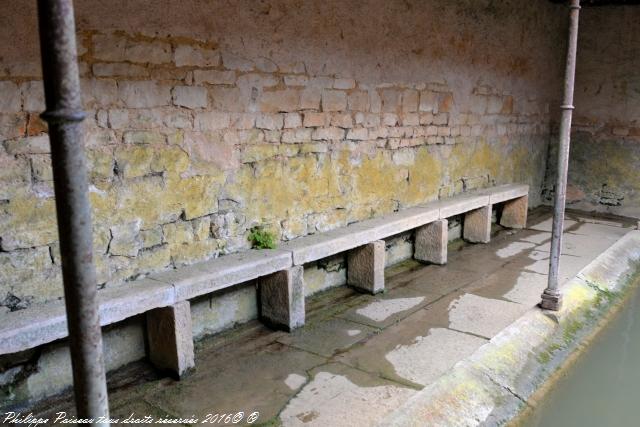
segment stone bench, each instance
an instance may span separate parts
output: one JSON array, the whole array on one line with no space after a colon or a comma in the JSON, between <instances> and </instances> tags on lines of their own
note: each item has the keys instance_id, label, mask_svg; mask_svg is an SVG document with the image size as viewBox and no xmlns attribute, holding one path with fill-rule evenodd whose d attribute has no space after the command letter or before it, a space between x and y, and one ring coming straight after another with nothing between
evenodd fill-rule
<instances>
[{"instance_id":1,"label":"stone bench","mask_svg":"<svg viewBox=\"0 0 640 427\"><path fill-rule=\"evenodd\" d=\"M447 262L448 217L464 214L463 237L470 242L488 242L490 237L492 205L503 204L500 222L504 227L523 228L526 224L528 185L505 185L430 203L326 232L294 239L273 250L254 250L228 255L175 270L154 274L123 286L99 291L98 295L101 325L105 326L146 312L149 358L155 366L172 372L179 377L194 366L194 357L189 299L257 279L260 302L260 317L267 324L288 330L305 325L303 265L336 254L347 252L347 280L349 285L371 293L384 291L385 238L415 229L415 260L443 265ZM0 327L0 355L21 352L68 336L64 301L55 301L4 315Z\"/></svg>"}]
</instances>

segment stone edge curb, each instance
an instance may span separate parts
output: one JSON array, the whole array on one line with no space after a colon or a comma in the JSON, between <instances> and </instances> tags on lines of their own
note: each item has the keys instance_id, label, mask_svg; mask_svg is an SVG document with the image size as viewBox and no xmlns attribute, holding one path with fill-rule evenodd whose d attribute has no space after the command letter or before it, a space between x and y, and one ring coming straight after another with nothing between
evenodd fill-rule
<instances>
[{"instance_id":1,"label":"stone edge curb","mask_svg":"<svg viewBox=\"0 0 640 427\"><path fill-rule=\"evenodd\" d=\"M640 231L633 230L626 234L584 268L562 287L564 302L561 312L548 312L535 307L506 328L470 356L459 362L447 373L409 399L404 404L380 421L379 426L452 426L505 425L531 407L526 402L575 354L581 350L585 341L607 323L629 294L640 273Z\"/></svg>"}]
</instances>

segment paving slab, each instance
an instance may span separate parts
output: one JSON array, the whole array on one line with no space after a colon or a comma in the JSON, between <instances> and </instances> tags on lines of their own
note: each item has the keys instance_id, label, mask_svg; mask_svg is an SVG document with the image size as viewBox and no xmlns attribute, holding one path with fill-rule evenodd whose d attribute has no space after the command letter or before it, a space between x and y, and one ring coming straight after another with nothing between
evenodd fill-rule
<instances>
[{"instance_id":1,"label":"paving slab","mask_svg":"<svg viewBox=\"0 0 640 427\"><path fill-rule=\"evenodd\" d=\"M580 221L576 227L572 227L570 234L578 234L592 237L593 238L602 238L612 240L616 240L622 237L632 229L624 225L625 224L614 225L598 223L591 223Z\"/></svg>"},{"instance_id":2,"label":"paving slab","mask_svg":"<svg viewBox=\"0 0 640 427\"><path fill-rule=\"evenodd\" d=\"M416 390L402 386L339 364L330 364L314 369L310 374L312 379L286 406L278 418L282 426L333 427L369 426L374 424L376 420L383 418L412 396L416 394Z\"/></svg>"},{"instance_id":3,"label":"paving slab","mask_svg":"<svg viewBox=\"0 0 640 427\"><path fill-rule=\"evenodd\" d=\"M505 268L481 280L474 282L462 290L487 298L500 299L525 305L532 308L540 302L540 297L547 284L547 276L545 275L531 272Z\"/></svg>"},{"instance_id":4,"label":"paving slab","mask_svg":"<svg viewBox=\"0 0 640 427\"><path fill-rule=\"evenodd\" d=\"M436 378L450 368L458 361L470 354L487 340L460 332L451 333L441 331L449 326L448 314L450 305L459 294L444 297L429 306L412 314L401 322L386 329L380 334L376 335L338 356L335 360L361 370L378 374L386 378L401 382L416 383L424 385ZM439 346L443 351L436 350Z\"/></svg>"},{"instance_id":5,"label":"paving slab","mask_svg":"<svg viewBox=\"0 0 640 427\"><path fill-rule=\"evenodd\" d=\"M315 355L276 343L272 344L253 352L234 351L230 349L219 351L197 360L197 369L187 380L173 383L165 387L160 386L147 392L144 397L146 401L176 416L195 416L201 419L209 413L232 413L243 411L247 414L256 411L260 413L259 421L266 421L276 416L286 403L307 380L307 371L324 363L325 359ZM303 376L304 381L298 379Z\"/></svg>"},{"instance_id":6,"label":"paving slab","mask_svg":"<svg viewBox=\"0 0 640 427\"><path fill-rule=\"evenodd\" d=\"M440 298L439 294L425 292L420 289L408 287L403 287L394 289L378 296L370 296L359 301L359 305L348 310L338 315L338 317L373 327L382 329L400 321L426 305Z\"/></svg>"},{"instance_id":7,"label":"paving slab","mask_svg":"<svg viewBox=\"0 0 640 427\"><path fill-rule=\"evenodd\" d=\"M581 234L575 234L572 232L567 232L563 234L562 243L562 249L561 254L570 255L592 259L604 251L622 236L614 235L606 237L600 236L592 236ZM536 250L549 253L551 244L549 241L536 247Z\"/></svg>"},{"instance_id":8,"label":"paving slab","mask_svg":"<svg viewBox=\"0 0 640 427\"><path fill-rule=\"evenodd\" d=\"M404 285L422 292L431 294L446 295L470 283L483 277L483 273L469 270L463 265L454 265L451 261L450 264L443 266L433 265L425 267L422 271L417 271L408 275L404 279Z\"/></svg>"},{"instance_id":9,"label":"paving slab","mask_svg":"<svg viewBox=\"0 0 640 427\"><path fill-rule=\"evenodd\" d=\"M279 338L277 342L326 357L331 357L337 353L345 350L360 341L375 333L377 330L371 327L342 319L334 318L309 325Z\"/></svg>"},{"instance_id":10,"label":"paving slab","mask_svg":"<svg viewBox=\"0 0 640 427\"><path fill-rule=\"evenodd\" d=\"M551 217L544 220L528 226L527 228L533 230L551 232L552 230L552 223L553 221ZM567 218L566 214L565 219L563 225L563 230L567 232L567 229L577 224L577 222L573 220Z\"/></svg>"},{"instance_id":11,"label":"paving slab","mask_svg":"<svg viewBox=\"0 0 640 427\"><path fill-rule=\"evenodd\" d=\"M551 240L552 236L551 232L532 230L523 230L518 236L520 241L533 243L538 245L546 242Z\"/></svg>"},{"instance_id":12,"label":"paving slab","mask_svg":"<svg viewBox=\"0 0 640 427\"><path fill-rule=\"evenodd\" d=\"M491 338L526 312L530 308L524 305L491 298L487 298L469 293L466 293L452 301L449 307L449 327L452 329L488 338Z\"/></svg>"}]
</instances>

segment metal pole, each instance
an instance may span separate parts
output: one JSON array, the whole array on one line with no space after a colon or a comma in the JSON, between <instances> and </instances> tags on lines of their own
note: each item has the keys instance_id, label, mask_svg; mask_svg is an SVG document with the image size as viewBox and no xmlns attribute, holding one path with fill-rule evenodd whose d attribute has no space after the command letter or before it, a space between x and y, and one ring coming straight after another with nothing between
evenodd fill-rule
<instances>
[{"instance_id":1,"label":"metal pole","mask_svg":"<svg viewBox=\"0 0 640 427\"><path fill-rule=\"evenodd\" d=\"M572 114L574 108L573 104L578 28L580 0L569 0L570 16L569 36L566 63L564 87L564 99L561 107L562 113L558 154L557 177L555 188L554 213L553 218L552 236L549 267L548 284L542 295L541 307L550 310L559 310L562 304L561 295L558 288L558 276L559 262L562 245L562 238L566 197L566 187L568 168Z\"/></svg>"},{"instance_id":2,"label":"metal pole","mask_svg":"<svg viewBox=\"0 0 640 427\"><path fill-rule=\"evenodd\" d=\"M96 275L92 257L92 226L83 141L82 121L86 115L82 110L78 68L73 4L71 0L38 0L38 14L46 109L41 117L48 122L51 152L65 299L77 414L79 418L94 419L93 425L109 425L104 422L98 422L100 417L108 417L107 391L97 299Z\"/></svg>"}]
</instances>

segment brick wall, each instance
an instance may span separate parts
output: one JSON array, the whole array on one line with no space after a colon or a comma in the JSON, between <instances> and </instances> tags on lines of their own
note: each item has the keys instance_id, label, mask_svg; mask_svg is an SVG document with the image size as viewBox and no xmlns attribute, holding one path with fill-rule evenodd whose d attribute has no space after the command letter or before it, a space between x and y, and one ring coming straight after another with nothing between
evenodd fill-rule
<instances>
[{"instance_id":1,"label":"brick wall","mask_svg":"<svg viewBox=\"0 0 640 427\"><path fill-rule=\"evenodd\" d=\"M180 11L147 10L142 2L115 2L108 10L89 0L77 2L79 54L85 107L89 113L85 128L93 210L95 256L100 286L115 286L141 275L249 248L248 229L258 225L267 227L283 240L318 232L474 188L509 182L531 183L533 204L537 203L544 170L549 128L549 101L557 82L541 78L541 69L560 69L561 52L555 52L561 36L555 6L507 2L498 7L488 2L464 2L444 8L437 2L394 5L332 2L321 4L288 2L237 3L238 8L209 8L209 16L198 2L182 2ZM16 44L6 45L0 66L0 305L11 310L62 296L48 138L45 125L37 115L43 108L34 11L9 5L1 31L13 31ZM513 18L511 9L524 10L524 17ZM523 31L519 21L535 24Z\"/></svg>"}]
</instances>

